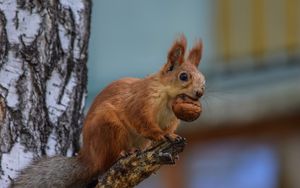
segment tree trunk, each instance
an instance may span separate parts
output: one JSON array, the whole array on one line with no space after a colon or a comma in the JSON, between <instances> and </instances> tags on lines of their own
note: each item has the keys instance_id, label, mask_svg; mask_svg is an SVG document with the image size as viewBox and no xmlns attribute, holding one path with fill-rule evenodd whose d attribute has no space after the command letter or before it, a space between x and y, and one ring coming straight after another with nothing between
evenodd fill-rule
<instances>
[{"instance_id":1,"label":"tree trunk","mask_svg":"<svg viewBox=\"0 0 300 188\"><path fill-rule=\"evenodd\" d=\"M42 155L50 156L60 154L71 156L79 149L79 139L83 118L84 101L86 96L87 74L87 51L90 28L90 22L91 4L90 0L0 0L0 157L1 161L0 168L1 173L0 183L1 187L7 187L12 178L16 177L18 171Z\"/></svg>"}]
</instances>

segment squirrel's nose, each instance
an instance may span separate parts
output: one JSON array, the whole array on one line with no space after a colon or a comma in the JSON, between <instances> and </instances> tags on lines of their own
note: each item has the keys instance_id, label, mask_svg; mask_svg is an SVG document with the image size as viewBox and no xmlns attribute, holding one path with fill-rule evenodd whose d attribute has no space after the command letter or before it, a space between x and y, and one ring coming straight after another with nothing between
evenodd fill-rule
<instances>
[{"instance_id":1,"label":"squirrel's nose","mask_svg":"<svg viewBox=\"0 0 300 188\"><path fill-rule=\"evenodd\" d=\"M200 98L201 97L203 96L203 90L196 90L195 93L196 97Z\"/></svg>"}]
</instances>

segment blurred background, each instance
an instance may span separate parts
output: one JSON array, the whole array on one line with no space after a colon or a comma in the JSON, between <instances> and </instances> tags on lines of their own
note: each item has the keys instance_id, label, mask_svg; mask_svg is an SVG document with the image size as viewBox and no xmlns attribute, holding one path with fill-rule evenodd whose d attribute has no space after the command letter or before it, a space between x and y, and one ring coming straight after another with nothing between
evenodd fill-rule
<instances>
[{"instance_id":1,"label":"blurred background","mask_svg":"<svg viewBox=\"0 0 300 188\"><path fill-rule=\"evenodd\" d=\"M183 188L300 188L300 0L169 0L161 1L131 0L99 1L93 0L92 27L89 50L89 71L87 109L97 93L110 82L125 76L142 77L155 72L166 62L167 51L178 34L183 33L187 36L189 48L197 38L202 38L204 45L204 56L199 69L206 75L207 83L207 91L202 101L204 108L202 116L196 121L192 123L181 123L179 134L187 138L188 145L175 166L164 168L139 185L140 188L152 187Z\"/></svg>"}]
</instances>

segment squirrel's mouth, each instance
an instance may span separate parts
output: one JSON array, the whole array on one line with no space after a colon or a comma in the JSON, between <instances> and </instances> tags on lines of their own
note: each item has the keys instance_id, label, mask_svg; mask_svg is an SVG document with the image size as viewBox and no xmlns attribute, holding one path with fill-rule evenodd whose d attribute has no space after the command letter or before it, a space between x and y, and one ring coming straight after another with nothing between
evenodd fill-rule
<instances>
[{"instance_id":1,"label":"squirrel's mouth","mask_svg":"<svg viewBox=\"0 0 300 188\"><path fill-rule=\"evenodd\" d=\"M189 99L193 101L198 101L199 99L200 98L195 98L183 93L178 96L184 100L187 99Z\"/></svg>"}]
</instances>

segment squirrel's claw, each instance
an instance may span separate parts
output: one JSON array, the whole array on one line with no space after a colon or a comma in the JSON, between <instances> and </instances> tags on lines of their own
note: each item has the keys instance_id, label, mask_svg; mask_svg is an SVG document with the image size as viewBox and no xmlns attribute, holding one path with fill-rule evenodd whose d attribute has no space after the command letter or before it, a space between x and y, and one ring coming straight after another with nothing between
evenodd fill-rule
<instances>
[{"instance_id":1,"label":"squirrel's claw","mask_svg":"<svg viewBox=\"0 0 300 188\"><path fill-rule=\"evenodd\" d=\"M165 137L169 142L174 143L178 143L182 141L185 141L186 139L178 135L173 133L174 134L169 133L165 135Z\"/></svg>"}]
</instances>

